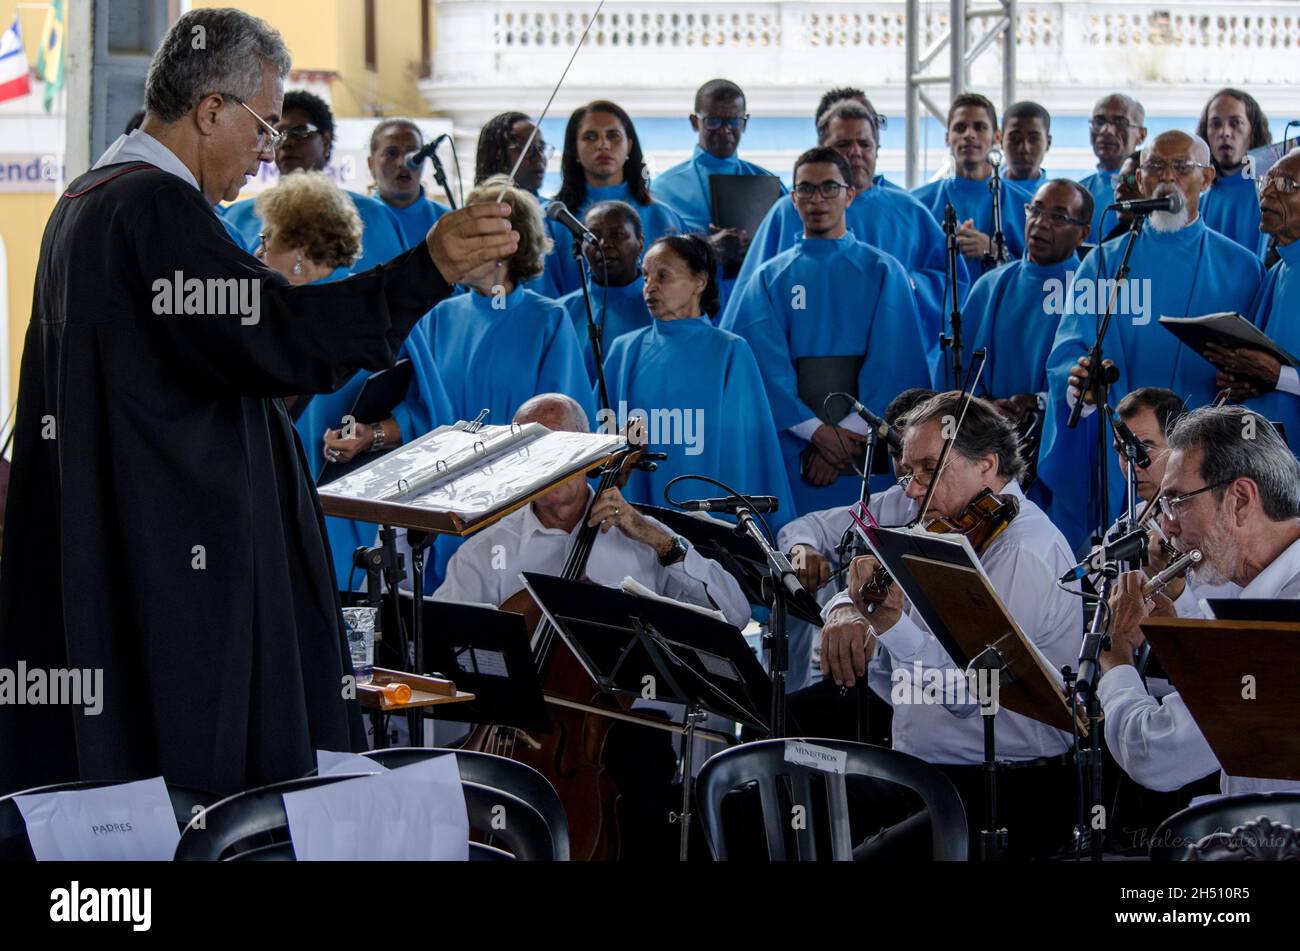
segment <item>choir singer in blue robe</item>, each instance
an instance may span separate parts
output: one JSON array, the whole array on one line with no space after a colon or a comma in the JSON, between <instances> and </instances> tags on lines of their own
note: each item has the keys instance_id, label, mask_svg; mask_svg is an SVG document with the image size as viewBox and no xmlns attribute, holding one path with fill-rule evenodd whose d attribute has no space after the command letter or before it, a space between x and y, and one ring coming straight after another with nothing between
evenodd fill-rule
<instances>
[{"instance_id":1,"label":"choir singer in blue robe","mask_svg":"<svg viewBox=\"0 0 1300 951\"><path fill-rule=\"evenodd\" d=\"M440 217L451 209L447 206L426 197L420 173L407 167L407 158L425 146L423 131L413 121L398 118L382 120L372 132L367 165L376 185L377 197L397 219L405 248L417 246Z\"/></svg>"},{"instance_id":2,"label":"choir singer in blue robe","mask_svg":"<svg viewBox=\"0 0 1300 951\"><path fill-rule=\"evenodd\" d=\"M1065 179L1054 179L1041 186L1026 209L1026 256L987 273L975 283L965 307L964 337L970 352L983 348L988 354L978 391L1001 404L1014 403L1018 411L1037 408L1038 397L1047 398L1046 364L1062 314L1052 303L1061 301L1079 264L1077 249L1088 236L1092 210L1092 196L1078 183Z\"/></svg>"},{"instance_id":3,"label":"choir singer in blue robe","mask_svg":"<svg viewBox=\"0 0 1300 951\"><path fill-rule=\"evenodd\" d=\"M666 234L683 233L686 228L679 214L667 204L652 197L643 151L630 116L614 102L597 100L575 109L567 123L561 163L562 181L560 190L552 200L563 205L579 220L595 202L614 200L626 202L636 209L642 220L642 231L648 244ZM563 229L555 238L554 259L558 272L560 291L566 293L580 289L581 277L580 268L572 248L572 235Z\"/></svg>"},{"instance_id":4,"label":"choir singer in blue robe","mask_svg":"<svg viewBox=\"0 0 1300 951\"><path fill-rule=\"evenodd\" d=\"M1210 147L1217 176L1202 199L1201 212L1207 226L1253 251L1261 252L1265 244L1260 227L1260 209L1255 177L1247 175L1248 152L1273 142L1267 118L1255 97L1239 89L1227 88L1217 91L1205 105L1196 132Z\"/></svg>"},{"instance_id":5,"label":"choir singer in blue robe","mask_svg":"<svg viewBox=\"0 0 1300 951\"><path fill-rule=\"evenodd\" d=\"M643 297L644 281L640 270L643 242L640 218L632 207L623 202L600 202L589 209L583 219L585 225L596 237L598 244L585 243L584 248L592 280L590 291L591 314L600 337L602 354L608 355L611 346L618 337L650 325L653 319ZM586 366L593 386L597 381L594 353L588 322L587 304L581 288L559 299L573 323L574 330L583 347Z\"/></svg>"},{"instance_id":6,"label":"choir singer in blue robe","mask_svg":"<svg viewBox=\"0 0 1300 951\"><path fill-rule=\"evenodd\" d=\"M1005 147L1005 166L1004 177L1031 196L1049 177L1043 166L1045 156L1052 144L1050 112L1039 103L1026 100L1014 103L1006 109L1003 120L1003 143Z\"/></svg>"},{"instance_id":7,"label":"choir singer in blue robe","mask_svg":"<svg viewBox=\"0 0 1300 951\"><path fill-rule=\"evenodd\" d=\"M724 79L713 79L698 88L689 122L698 139L692 157L658 175L653 182L654 195L679 213L687 230L707 236L719 263L719 283L721 306L725 307L753 236L742 228L719 228L713 221L713 206L710 176L760 175L774 177L771 171L738 158L738 148L748 122L744 92L737 84ZM782 183L781 195L788 192Z\"/></svg>"},{"instance_id":8,"label":"choir singer in blue robe","mask_svg":"<svg viewBox=\"0 0 1300 951\"><path fill-rule=\"evenodd\" d=\"M1266 234L1276 239L1280 260L1269 270L1252 309L1254 323L1275 343L1291 354L1300 353L1300 149L1292 149L1259 180L1261 225ZM1291 450L1300 450L1300 381L1295 367L1286 366L1262 351L1240 348L1231 351L1211 345L1207 354L1221 370L1216 383L1228 389L1230 399L1246 401L1246 405L1269 420L1283 423Z\"/></svg>"},{"instance_id":9,"label":"choir singer in blue robe","mask_svg":"<svg viewBox=\"0 0 1300 951\"><path fill-rule=\"evenodd\" d=\"M951 304L947 278L945 235L927 208L906 191L875 174L881 118L864 98L853 96L830 103L818 117L818 145L835 149L850 163L854 196L846 214L846 226L856 239L894 256L909 274L923 324L922 339L936 366L938 362L938 336ZM736 295L762 265L799 243L805 228L793 203L779 200L771 209L755 235L735 283ZM970 281L967 267L960 254L957 259L958 299L965 300ZM735 306L730 299L725 304L722 325L732 322Z\"/></svg>"},{"instance_id":10,"label":"choir singer in blue robe","mask_svg":"<svg viewBox=\"0 0 1300 951\"><path fill-rule=\"evenodd\" d=\"M1110 227L1114 227L1116 220L1114 212L1106 213L1108 206L1117 200L1115 179L1127 157L1137 151L1146 140L1145 109L1141 103L1124 94L1114 93L1095 102L1089 124L1090 141L1097 163L1095 172L1081 179L1081 183L1094 197L1094 214L1091 230L1094 243L1101 243Z\"/></svg>"},{"instance_id":11,"label":"choir singer in blue robe","mask_svg":"<svg viewBox=\"0 0 1300 951\"><path fill-rule=\"evenodd\" d=\"M958 246L974 279L991 269L986 256L993 252L993 193L990 188L993 168L989 161L991 151L1001 143L996 110L991 101L978 93L965 93L955 97L949 110L945 137L953 162L953 174L914 189L912 194L929 209L938 222L943 222L948 204L955 208L958 226ZM1024 252L1024 228L1023 207L1031 194L1017 183L1003 178L998 192L1003 236L1008 261L1019 258Z\"/></svg>"},{"instance_id":12,"label":"choir singer in blue robe","mask_svg":"<svg viewBox=\"0 0 1300 951\"><path fill-rule=\"evenodd\" d=\"M1264 275L1257 256L1207 227L1199 215L1199 197L1213 177L1209 148L1201 138L1179 131L1168 131L1155 138L1143 148L1138 181L1145 198L1180 192L1186 205L1180 213L1154 212L1134 246L1129 280L1116 289L1114 315L1103 344L1103 358L1113 361L1119 373L1114 392L1127 393L1145 385L1171 389L1192 408L1212 402L1217 392L1214 367L1159 324L1159 316L1194 316L1231 310L1247 316ZM1096 340L1097 326L1111 294L1127 236L1106 242L1089 254L1077 272L1048 361L1049 404L1039 462L1039 477L1052 492L1051 516L1073 545L1081 544L1088 529L1100 523L1095 475L1099 416L1094 410L1073 430L1065 425L1080 388L1087 388L1086 401L1094 398L1088 380L1087 354ZM1113 454L1106 453L1110 464L1108 525L1120 507L1123 481Z\"/></svg>"},{"instance_id":13,"label":"choir singer in blue robe","mask_svg":"<svg viewBox=\"0 0 1300 951\"><path fill-rule=\"evenodd\" d=\"M283 115L276 124L277 131L283 138L275 149L275 164L281 177L297 171L325 171L333 148L334 118L328 106L318 97L306 91L296 90L284 95ZM390 209L377 199L351 192L345 192L355 205L363 224L362 253L352 271L360 273L386 262L406 250L397 218ZM253 254L258 247L263 224L256 214L255 199L249 198L226 206L222 212L224 219L242 234L244 249Z\"/></svg>"},{"instance_id":14,"label":"choir singer in blue robe","mask_svg":"<svg viewBox=\"0 0 1300 951\"><path fill-rule=\"evenodd\" d=\"M805 227L799 243L764 264L737 295L724 326L748 340L763 374L798 514L850 503L859 496L860 479L846 474L865 441L866 425L840 401L812 395L830 379L842 378L844 360L857 360L856 399L879 413L900 390L929 386L931 370L921 338L914 296L902 265L890 255L856 239L846 228L845 211L854 198L849 162L835 149L817 148L803 153L795 163L793 202ZM838 389L854 388L852 375Z\"/></svg>"},{"instance_id":15,"label":"choir singer in blue robe","mask_svg":"<svg viewBox=\"0 0 1300 951\"><path fill-rule=\"evenodd\" d=\"M775 531L793 517L793 503L761 371L746 340L714 326L711 319L718 307L716 264L711 248L700 235L662 237L647 252L643 265L644 296L655 319L650 326L617 338L610 350L605 366L612 407L598 414L601 432L620 432L634 415L641 418L639 429L650 450L669 454L654 473L637 474L623 491L630 501L665 505L664 489L674 477L693 473L712 477L744 494L775 496L780 509L766 518ZM673 494L679 499L709 488L705 482L681 485Z\"/></svg>"}]
</instances>

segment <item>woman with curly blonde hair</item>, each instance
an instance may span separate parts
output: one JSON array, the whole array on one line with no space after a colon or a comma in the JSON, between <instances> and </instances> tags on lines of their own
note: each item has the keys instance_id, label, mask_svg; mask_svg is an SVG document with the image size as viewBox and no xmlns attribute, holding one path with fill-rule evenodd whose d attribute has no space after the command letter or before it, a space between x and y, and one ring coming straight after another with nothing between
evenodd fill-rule
<instances>
[{"instance_id":1,"label":"woman with curly blonde hair","mask_svg":"<svg viewBox=\"0 0 1300 951\"><path fill-rule=\"evenodd\" d=\"M594 417L593 396L578 338L563 306L520 285L542 273L544 260L551 247L537 199L526 190L508 185L506 176L492 176L468 195L467 204L502 200L513 208L509 221L520 237L518 250L509 259L482 267L467 280L471 292L447 299L425 315L408 337L404 349L415 371L406 398L390 418L372 425L360 424L350 440L339 430L326 435L324 451L346 461L361 451L392 446L419 436L439 425L461 419L473 420L486 408L488 424L508 424L519 406L539 392L560 392L575 398ZM444 393L451 413L449 419L438 411Z\"/></svg>"},{"instance_id":2,"label":"woman with curly blonde hair","mask_svg":"<svg viewBox=\"0 0 1300 951\"><path fill-rule=\"evenodd\" d=\"M362 221L351 200L324 172L296 172L281 178L276 185L257 196L254 210L263 223L255 256L295 285L330 282L347 277L361 253Z\"/></svg>"}]
</instances>

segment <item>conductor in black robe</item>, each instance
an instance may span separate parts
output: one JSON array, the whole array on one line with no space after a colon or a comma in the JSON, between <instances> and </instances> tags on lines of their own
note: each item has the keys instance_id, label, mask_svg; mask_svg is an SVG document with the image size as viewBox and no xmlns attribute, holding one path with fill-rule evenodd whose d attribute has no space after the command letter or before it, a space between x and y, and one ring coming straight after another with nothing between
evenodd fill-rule
<instances>
[{"instance_id":1,"label":"conductor in black robe","mask_svg":"<svg viewBox=\"0 0 1300 951\"><path fill-rule=\"evenodd\" d=\"M314 749L365 749L359 707L345 697L351 668L318 499L282 395L331 392L358 370L388 366L410 328L464 276L509 257L518 245L504 205L480 205L441 217L425 243L371 271L338 283L295 287L232 243L212 206L233 199L263 161L271 161L289 57L278 32L236 10L201 9L185 14L169 32L150 67L143 127L115 143L96 168L71 183L50 217L43 239L20 377L16 438L0 582L0 673L25 671L23 701L0 702L0 792L77 779L122 781L162 775L170 782L224 794L302 775L314 766ZM103 671L98 706L39 703L33 673Z\"/></svg>"}]
</instances>

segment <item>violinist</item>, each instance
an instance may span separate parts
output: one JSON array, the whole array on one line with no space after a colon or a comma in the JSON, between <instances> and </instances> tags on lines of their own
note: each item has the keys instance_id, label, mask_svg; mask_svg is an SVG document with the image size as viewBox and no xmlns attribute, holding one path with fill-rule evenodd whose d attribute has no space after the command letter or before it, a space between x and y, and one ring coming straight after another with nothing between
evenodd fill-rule
<instances>
[{"instance_id":1,"label":"violinist","mask_svg":"<svg viewBox=\"0 0 1300 951\"><path fill-rule=\"evenodd\" d=\"M950 391L925 402L903 418L903 466L912 473L904 480L908 497L921 501L934 483L923 519L958 518L985 489L1018 505L1018 513L979 553L981 563L999 597L1053 669L1076 663L1083 623L1082 600L1057 585L1057 579L1075 563L1064 537L1033 502L1026 499L1016 480L1024 467L1012 427L989 402ZM893 747L937 765L953 780L971 817L983 814L983 728L976 698L944 695L939 703L912 686L919 664L924 682L931 683L934 669L946 684L965 677L915 610L905 607L900 589L894 584L881 604L864 602L861 589L880 566L867 555L852 562L847 590L824 609L821 669L839 685L852 685L865 676L870 687L893 706ZM1009 857L1044 857L1068 840L1075 808L1073 768L1066 764L1069 735L1003 708L995 716L997 755L1000 763L997 798L1001 824L1009 829ZM942 471L937 471L946 436L955 426L955 436ZM972 836L976 836L980 822L971 822Z\"/></svg>"}]
</instances>

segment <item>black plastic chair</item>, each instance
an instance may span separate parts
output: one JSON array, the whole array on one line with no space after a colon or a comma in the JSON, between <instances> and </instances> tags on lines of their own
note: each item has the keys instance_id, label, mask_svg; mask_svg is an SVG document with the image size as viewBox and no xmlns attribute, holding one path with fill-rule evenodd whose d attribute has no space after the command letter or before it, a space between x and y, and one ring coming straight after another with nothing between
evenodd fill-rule
<instances>
[{"instance_id":1,"label":"black plastic chair","mask_svg":"<svg viewBox=\"0 0 1300 951\"><path fill-rule=\"evenodd\" d=\"M396 768L454 752L462 780L502 790L515 796L532 806L541 816L548 828L555 861L567 861L571 858L567 815L556 790L542 774L526 764L507 758L487 753L454 749L396 747L370 751L364 755L390 768Z\"/></svg>"},{"instance_id":2,"label":"black plastic chair","mask_svg":"<svg viewBox=\"0 0 1300 951\"><path fill-rule=\"evenodd\" d=\"M1195 861L1300 860L1300 792L1267 792L1224 797L1185 808L1162 822L1152 837L1149 854L1152 861Z\"/></svg>"},{"instance_id":3,"label":"black plastic chair","mask_svg":"<svg viewBox=\"0 0 1300 951\"><path fill-rule=\"evenodd\" d=\"M290 840L288 821L282 798L284 793L321 786L366 775L362 772L336 775L307 777L275 784L233 796L211 805L204 813L202 829L193 823L183 831L175 856L176 861L289 861L295 859ZM517 859L543 861L554 859L550 831L540 814L522 799L494 788L462 780L470 828L484 835L492 835Z\"/></svg>"},{"instance_id":4,"label":"black plastic chair","mask_svg":"<svg viewBox=\"0 0 1300 951\"><path fill-rule=\"evenodd\" d=\"M704 764L698 778L697 795L705 832L713 857L721 862L728 858L721 802L730 793L757 784L769 858L773 861L814 861L818 859L818 826L828 833L833 861L847 861L853 858L845 775L865 777L905 787L920 797L928 814L934 860L963 861L968 858L968 828L963 804L952 782L934 767L910 755L865 744L830 739L790 738L798 742L846 753L846 775L824 772L785 761L786 740L776 739L746 743L717 753ZM805 805L805 819L800 828L791 828L791 805ZM824 780L824 794L814 793L814 774ZM786 842L793 835L793 856Z\"/></svg>"},{"instance_id":5,"label":"black plastic chair","mask_svg":"<svg viewBox=\"0 0 1300 951\"><path fill-rule=\"evenodd\" d=\"M102 788L130 781L73 781L23 790L0 797L0 861L35 861L22 815L15 801L16 797L34 794ZM168 784L167 788L178 826L182 831L194 817L197 809L206 808L221 798L217 795L189 787Z\"/></svg>"}]
</instances>

